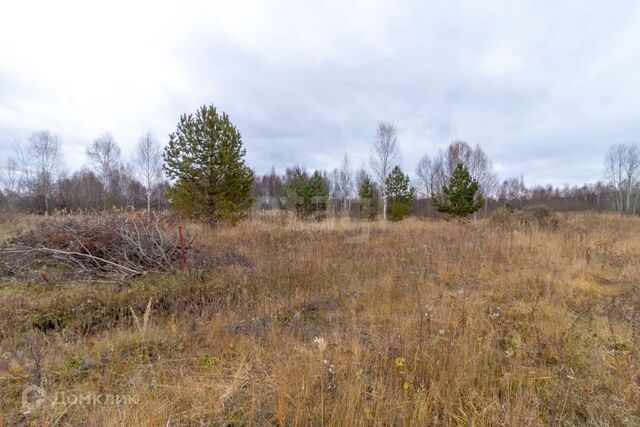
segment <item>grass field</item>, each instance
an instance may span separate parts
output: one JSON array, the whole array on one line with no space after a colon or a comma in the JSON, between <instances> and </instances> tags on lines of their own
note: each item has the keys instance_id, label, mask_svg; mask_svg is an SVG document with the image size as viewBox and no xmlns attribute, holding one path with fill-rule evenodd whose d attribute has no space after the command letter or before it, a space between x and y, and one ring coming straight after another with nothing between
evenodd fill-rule
<instances>
[{"instance_id":1,"label":"grass field","mask_svg":"<svg viewBox=\"0 0 640 427\"><path fill-rule=\"evenodd\" d=\"M0 243L3 242L13 234L11 228L8 226L6 226L0 225Z\"/></svg>"},{"instance_id":2,"label":"grass field","mask_svg":"<svg viewBox=\"0 0 640 427\"><path fill-rule=\"evenodd\" d=\"M20 283L1 278L0 295L0 418L6 424L41 425L287 425L640 425L640 218L621 218L613 215L573 214L561 216L556 229L508 228L487 220L464 224L409 219L398 224L370 223L334 219L319 223L267 220L248 221L234 228L211 229L193 224L189 229L215 249L233 249L250 260L252 265L140 278L128 283L52 283L43 279ZM37 408L23 414L21 393L30 383L44 387L47 399ZM4 233L34 221L4 223ZM98 402L81 398L88 395L102 395Z\"/></svg>"}]
</instances>

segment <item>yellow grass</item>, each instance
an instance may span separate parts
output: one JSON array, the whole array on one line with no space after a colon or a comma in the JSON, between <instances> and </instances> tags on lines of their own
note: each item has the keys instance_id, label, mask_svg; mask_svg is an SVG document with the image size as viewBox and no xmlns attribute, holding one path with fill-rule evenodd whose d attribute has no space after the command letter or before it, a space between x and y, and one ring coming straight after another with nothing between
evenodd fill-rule
<instances>
[{"instance_id":1,"label":"yellow grass","mask_svg":"<svg viewBox=\"0 0 640 427\"><path fill-rule=\"evenodd\" d=\"M173 276L147 277L126 285L20 283L0 284L0 420L38 425L282 425L640 425L640 234L640 219L590 214L563 215L556 230L524 229L510 232L486 221L461 224L408 219L398 224L371 223L336 219L314 224L274 217L257 219L216 231L195 223L189 228L215 249L233 248L256 264L253 268L234 266L207 272L189 272ZM135 401L124 404L50 404L56 392L68 395L105 394L130 396ZM30 414L21 414L21 390L33 383L44 386L48 399Z\"/></svg>"}]
</instances>

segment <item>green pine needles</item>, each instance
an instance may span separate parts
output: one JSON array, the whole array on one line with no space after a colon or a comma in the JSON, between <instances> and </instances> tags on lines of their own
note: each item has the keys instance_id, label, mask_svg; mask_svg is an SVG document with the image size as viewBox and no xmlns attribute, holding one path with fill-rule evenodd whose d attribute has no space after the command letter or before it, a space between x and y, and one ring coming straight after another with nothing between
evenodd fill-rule
<instances>
[{"instance_id":1,"label":"green pine needles","mask_svg":"<svg viewBox=\"0 0 640 427\"><path fill-rule=\"evenodd\" d=\"M439 200L433 197L432 202L435 208L440 212L449 216L461 218L466 217L474 213L484 206L484 200L481 194L477 194L479 186L477 180L473 179L468 170L463 164L459 163L451 176L448 184L443 187L443 199Z\"/></svg>"},{"instance_id":2,"label":"green pine needles","mask_svg":"<svg viewBox=\"0 0 640 427\"><path fill-rule=\"evenodd\" d=\"M388 211L387 216L390 221L399 221L411 213L413 206L415 190L410 185L409 177L403 173L399 166L395 166L390 173L385 181L386 192L388 203Z\"/></svg>"},{"instance_id":3,"label":"green pine needles","mask_svg":"<svg viewBox=\"0 0 640 427\"><path fill-rule=\"evenodd\" d=\"M358 191L359 201L360 217L365 218L371 221L375 220L377 216L379 208L379 193L375 185L368 176L365 176L360 185L359 192Z\"/></svg>"},{"instance_id":4,"label":"green pine needles","mask_svg":"<svg viewBox=\"0 0 640 427\"><path fill-rule=\"evenodd\" d=\"M254 179L252 170L246 165L244 159L246 152L242 145L241 135L225 113L218 114L215 106L203 106L193 115L182 115L175 132L171 134L169 142L163 153L165 173L175 182L168 191L168 196L176 209L191 217L203 219L213 224L228 222L234 224L245 216L254 201L251 195Z\"/></svg>"},{"instance_id":5,"label":"green pine needles","mask_svg":"<svg viewBox=\"0 0 640 427\"><path fill-rule=\"evenodd\" d=\"M300 168L296 168L293 173L292 177L283 190L283 195L281 201L281 207L285 209L294 211L300 218L311 217L318 220L326 218L326 211L328 206L329 192L328 186L320 171L315 171L310 178Z\"/></svg>"}]
</instances>

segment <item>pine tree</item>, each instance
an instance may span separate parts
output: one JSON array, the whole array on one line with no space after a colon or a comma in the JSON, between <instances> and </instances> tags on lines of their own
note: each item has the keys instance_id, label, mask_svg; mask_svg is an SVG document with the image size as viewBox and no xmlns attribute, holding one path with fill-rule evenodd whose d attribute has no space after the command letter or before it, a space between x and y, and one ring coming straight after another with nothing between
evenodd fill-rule
<instances>
[{"instance_id":1,"label":"pine tree","mask_svg":"<svg viewBox=\"0 0 640 427\"><path fill-rule=\"evenodd\" d=\"M302 217L306 216L304 200L305 189L308 182L308 176L299 168L295 168L291 176L285 185L282 192L282 196L280 200L280 204L281 208L294 211L298 217Z\"/></svg>"},{"instance_id":2,"label":"pine tree","mask_svg":"<svg viewBox=\"0 0 640 427\"><path fill-rule=\"evenodd\" d=\"M193 115L182 115L175 132L171 134L169 142L163 153L164 166L167 176L176 181L169 190L168 195L175 208L192 217L202 218L213 224L223 221L234 223L244 217L253 203L251 193L254 181L253 172L245 164L244 157L247 151L242 148L241 134L230 121L226 113L218 114L217 109L213 106L203 106Z\"/></svg>"},{"instance_id":3,"label":"pine tree","mask_svg":"<svg viewBox=\"0 0 640 427\"><path fill-rule=\"evenodd\" d=\"M310 178L300 169L296 168L283 190L283 196L281 200L281 205L284 209L293 210L300 217L314 216L317 220L326 217L326 211L328 203L329 194L328 185L320 172L316 171Z\"/></svg>"},{"instance_id":4,"label":"pine tree","mask_svg":"<svg viewBox=\"0 0 640 427\"><path fill-rule=\"evenodd\" d=\"M358 193L359 197L360 215L362 218L366 218L372 221L376 219L378 213L379 195L377 189L368 176L365 176L362 180Z\"/></svg>"},{"instance_id":5,"label":"pine tree","mask_svg":"<svg viewBox=\"0 0 640 427\"><path fill-rule=\"evenodd\" d=\"M311 216L317 219L323 219L326 217L326 213L328 202L329 193L327 184L319 171L315 171L309 180L304 191L304 196L305 212L307 216Z\"/></svg>"},{"instance_id":6,"label":"pine tree","mask_svg":"<svg viewBox=\"0 0 640 427\"><path fill-rule=\"evenodd\" d=\"M472 178L468 170L463 164L459 163L455 169L450 179L448 184L443 187L444 200L440 200L433 198L432 202L438 211L454 217L465 217L470 215L482 208L484 204L484 200L482 196L477 194L479 185L477 181Z\"/></svg>"},{"instance_id":7,"label":"pine tree","mask_svg":"<svg viewBox=\"0 0 640 427\"><path fill-rule=\"evenodd\" d=\"M403 173L399 166L395 166L388 176L385 182L386 192L388 199L388 218L392 221L399 221L408 215L411 211L413 207L415 189L410 187L409 177Z\"/></svg>"}]
</instances>

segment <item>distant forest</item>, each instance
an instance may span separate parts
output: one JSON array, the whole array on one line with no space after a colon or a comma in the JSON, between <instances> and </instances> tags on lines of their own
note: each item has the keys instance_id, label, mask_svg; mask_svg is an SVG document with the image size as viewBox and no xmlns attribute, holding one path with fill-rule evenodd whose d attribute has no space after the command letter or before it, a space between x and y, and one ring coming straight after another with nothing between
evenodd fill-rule
<instances>
[{"instance_id":1,"label":"distant forest","mask_svg":"<svg viewBox=\"0 0 640 427\"><path fill-rule=\"evenodd\" d=\"M104 133L86 146L86 165L70 174L61 156L62 141L52 132L44 130L33 133L27 142L14 144L14 153L1 164L0 210L4 212L26 212L40 214L59 212L94 212L107 210L166 209L172 205L165 194L171 185L163 170L162 146L152 134L146 133L140 138L132 157L127 159L123 157L119 146L110 133ZM544 204L557 211L614 211L625 214L637 214L640 189L640 152L634 144L612 146L604 157L603 181L576 186L554 187L550 185L527 187L523 176L499 181L490 161L480 146L473 147L463 141L454 141L445 149L432 156L424 155L417 164L411 184L415 191L412 214L421 217L439 217L431 201L439 193L457 164L463 163L480 186L480 192L486 201L478 216L482 217L507 204L516 208ZM318 171L328 190L327 216L358 216L359 190L367 177L378 187L398 159L397 129L391 124L381 123L377 129L368 164L354 165L346 153L340 167L330 171ZM281 172L272 169L269 174L255 175L253 211L286 208L283 203L284 191L295 177L309 178L314 172L293 166Z\"/></svg>"}]
</instances>

